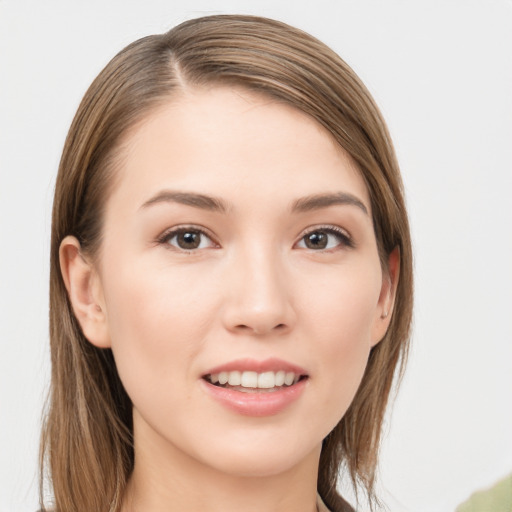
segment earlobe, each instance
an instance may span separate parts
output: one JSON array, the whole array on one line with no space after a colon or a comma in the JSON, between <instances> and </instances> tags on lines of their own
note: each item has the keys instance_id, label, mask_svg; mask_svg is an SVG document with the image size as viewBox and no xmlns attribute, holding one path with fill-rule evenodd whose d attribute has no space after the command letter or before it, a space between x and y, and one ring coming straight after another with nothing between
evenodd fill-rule
<instances>
[{"instance_id":1,"label":"earlobe","mask_svg":"<svg viewBox=\"0 0 512 512\"><path fill-rule=\"evenodd\" d=\"M394 306L400 271L400 252L397 246L388 257L388 267L383 276L381 290L372 333L372 347L380 342L384 337L390 324Z\"/></svg>"},{"instance_id":2,"label":"earlobe","mask_svg":"<svg viewBox=\"0 0 512 512\"><path fill-rule=\"evenodd\" d=\"M75 237L66 236L61 243L59 252L61 272L74 313L81 327L85 337L94 345L100 348L109 348L110 344L106 313L100 279L92 264L82 255L80 244Z\"/></svg>"}]
</instances>

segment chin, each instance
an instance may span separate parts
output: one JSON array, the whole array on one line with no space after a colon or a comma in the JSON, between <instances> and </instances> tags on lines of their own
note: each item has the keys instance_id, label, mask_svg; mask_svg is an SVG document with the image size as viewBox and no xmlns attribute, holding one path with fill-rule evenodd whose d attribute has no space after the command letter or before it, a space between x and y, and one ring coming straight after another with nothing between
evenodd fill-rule
<instances>
[{"instance_id":1,"label":"chin","mask_svg":"<svg viewBox=\"0 0 512 512\"><path fill-rule=\"evenodd\" d=\"M203 463L207 463L221 472L232 476L245 477L271 477L288 472L299 466L307 459L311 457L319 457L321 446L321 441L309 448L305 442L297 443L269 442L260 439L257 440L235 443L221 450L222 455L212 454L206 461L203 453Z\"/></svg>"},{"instance_id":2,"label":"chin","mask_svg":"<svg viewBox=\"0 0 512 512\"><path fill-rule=\"evenodd\" d=\"M300 461L296 457L286 457L273 455L271 456L260 449L252 458L247 455L248 454L226 458L222 461L218 470L228 475L239 477L256 478L273 477L287 472L299 465Z\"/></svg>"}]
</instances>

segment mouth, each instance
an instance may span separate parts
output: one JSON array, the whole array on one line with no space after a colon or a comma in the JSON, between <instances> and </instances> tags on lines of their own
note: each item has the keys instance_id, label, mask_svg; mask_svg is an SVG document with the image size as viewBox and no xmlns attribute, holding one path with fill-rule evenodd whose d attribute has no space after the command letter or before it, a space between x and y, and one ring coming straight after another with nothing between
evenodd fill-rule
<instances>
[{"instance_id":1,"label":"mouth","mask_svg":"<svg viewBox=\"0 0 512 512\"><path fill-rule=\"evenodd\" d=\"M233 370L207 374L202 377L205 381L214 386L244 393L270 393L289 388L308 378L307 374L302 374L297 372L284 370L259 372L251 371Z\"/></svg>"},{"instance_id":2,"label":"mouth","mask_svg":"<svg viewBox=\"0 0 512 512\"><path fill-rule=\"evenodd\" d=\"M246 358L232 361L210 369L201 376L202 388L209 397L232 412L245 416L259 417L272 416L288 410L296 403L300 403L301 397L305 394L308 387L309 375L305 369L289 362L278 358L272 358L261 360Z\"/></svg>"}]
</instances>

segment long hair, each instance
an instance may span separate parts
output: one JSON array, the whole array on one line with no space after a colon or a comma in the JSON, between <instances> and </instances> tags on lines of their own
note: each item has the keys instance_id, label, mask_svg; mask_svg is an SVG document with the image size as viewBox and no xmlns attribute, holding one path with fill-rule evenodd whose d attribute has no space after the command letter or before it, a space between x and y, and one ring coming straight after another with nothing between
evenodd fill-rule
<instances>
[{"instance_id":1,"label":"long hair","mask_svg":"<svg viewBox=\"0 0 512 512\"><path fill-rule=\"evenodd\" d=\"M50 300L51 385L41 444L41 490L46 476L53 490L55 512L117 512L134 462L131 403L120 381L111 351L94 347L85 338L72 311L59 267L59 246L64 237L72 234L81 242L82 250L94 259L101 247L103 210L110 191L115 185L116 169L123 152L123 136L154 109L184 88L206 85L232 85L261 93L302 111L321 124L356 163L369 191L375 234L382 266L385 271L387 258L396 247L400 255L400 272L393 315L386 336L371 351L365 373L351 406L322 444L317 489L327 506L335 512L349 510L336 488L340 469L345 468L355 485L364 487L371 501L375 501L374 482L383 417L395 376L400 376L406 359L412 313L412 252L401 178L393 148L384 120L364 84L339 56L314 37L278 21L250 16L222 15L189 20L166 33L148 36L129 45L113 58L89 87L78 109L67 136L57 178L52 221ZM41 507L45 510L42 490Z\"/></svg>"}]
</instances>

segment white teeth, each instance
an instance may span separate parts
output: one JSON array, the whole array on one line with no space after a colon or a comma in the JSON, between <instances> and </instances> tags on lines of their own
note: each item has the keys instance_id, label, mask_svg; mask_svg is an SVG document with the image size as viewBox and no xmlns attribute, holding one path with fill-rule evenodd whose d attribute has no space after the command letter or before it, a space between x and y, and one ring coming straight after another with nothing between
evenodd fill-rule
<instances>
[{"instance_id":1,"label":"white teeth","mask_svg":"<svg viewBox=\"0 0 512 512\"><path fill-rule=\"evenodd\" d=\"M207 376L209 381L214 384L218 384L223 385L228 384L231 386L240 386L246 388L250 388L269 389L285 385L290 386L297 383L301 376L292 372L287 372L281 370L276 372L271 371L259 373L252 371L239 371L221 372L217 374L211 374Z\"/></svg>"},{"instance_id":2,"label":"white teeth","mask_svg":"<svg viewBox=\"0 0 512 512\"><path fill-rule=\"evenodd\" d=\"M281 386L284 384L285 380L285 371L277 371L275 375L275 386Z\"/></svg>"},{"instance_id":3,"label":"white teeth","mask_svg":"<svg viewBox=\"0 0 512 512\"><path fill-rule=\"evenodd\" d=\"M231 371L233 372L229 372L229 376L228 381L229 385L236 386L240 385L241 383L241 372L237 371Z\"/></svg>"},{"instance_id":4,"label":"white teeth","mask_svg":"<svg viewBox=\"0 0 512 512\"><path fill-rule=\"evenodd\" d=\"M295 375L293 372L287 372L285 376L285 384L288 385L292 385L294 381Z\"/></svg>"},{"instance_id":5,"label":"white teeth","mask_svg":"<svg viewBox=\"0 0 512 512\"><path fill-rule=\"evenodd\" d=\"M258 388L271 388L275 387L275 376L274 372L266 372L258 375Z\"/></svg>"},{"instance_id":6,"label":"white teeth","mask_svg":"<svg viewBox=\"0 0 512 512\"><path fill-rule=\"evenodd\" d=\"M241 386L244 387L250 387L255 388L259 386L257 386L258 378L258 374L255 372L246 371L241 374Z\"/></svg>"}]
</instances>

